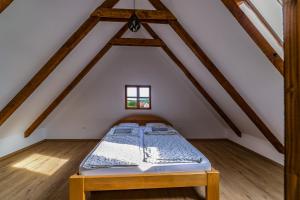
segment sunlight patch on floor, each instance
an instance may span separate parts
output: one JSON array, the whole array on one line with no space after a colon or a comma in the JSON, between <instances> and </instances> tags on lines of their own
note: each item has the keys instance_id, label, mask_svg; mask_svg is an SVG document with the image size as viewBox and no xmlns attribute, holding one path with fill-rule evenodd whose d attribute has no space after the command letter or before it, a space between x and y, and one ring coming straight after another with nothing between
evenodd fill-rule
<instances>
[{"instance_id":1,"label":"sunlight patch on floor","mask_svg":"<svg viewBox=\"0 0 300 200\"><path fill-rule=\"evenodd\" d=\"M53 174L58 170L67 162L68 162L68 159L63 159L51 156L48 156L40 154L33 154L31 155L19 162L18 162L11 167L22 169L25 169L34 172L39 173L45 175L51 176Z\"/></svg>"}]
</instances>

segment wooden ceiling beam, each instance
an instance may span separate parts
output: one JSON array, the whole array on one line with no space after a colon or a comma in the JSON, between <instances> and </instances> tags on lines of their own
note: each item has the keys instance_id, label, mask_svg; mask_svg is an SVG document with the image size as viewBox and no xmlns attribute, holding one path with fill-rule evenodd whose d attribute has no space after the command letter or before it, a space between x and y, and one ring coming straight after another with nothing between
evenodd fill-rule
<instances>
[{"instance_id":1,"label":"wooden ceiling beam","mask_svg":"<svg viewBox=\"0 0 300 200\"><path fill-rule=\"evenodd\" d=\"M143 25L148 32L153 38L161 40L162 46L161 45L162 48L165 52L173 61L185 75L191 82L194 86L202 95L207 101L223 119L228 125L235 133L237 136L241 137L242 133L239 129L225 113L218 105L208 93L201 85L196 79L189 71L187 68L178 58L165 43L161 39L148 24L143 23Z\"/></svg>"},{"instance_id":2,"label":"wooden ceiling beam","mask_svg":"<svg viewBox=\"0 0 300 200\"><path fill-rule=\"evenodd\" d=\"M2 13L13 1L14 0L0 0L0 13Z\"/></svg>"},{"instance_id":3,"label":"wooden ceiling beam","mask_svg":"<svg viewBox=\"0 0 300 200\"><path fill-rule=\"evenodd\" d=\"M105 0L98 8L98 9L105 8L112 8L120 1L118 0Z\"/></svg>"},{"instance_id":4,"label":"wooden ceiling beam","mask_svg":"<svg viewBox=\"0 0 300 200\"><path fill-rule=\"evenodd\" d=\"M79 83L94 67L99 61L110 49L112 47L111 42L113 40L120 37L128 30L127 25L126 23L111 39L99 52L88 64L72 81L55 99L33 122L26 130L24 133L24 137L27 137L31 135L36 129L51 113L66 97Z\"/></svg>"},{"instance_id":5,"label":"wooden ceiling beam","mask_svg":"<svg viewBox=\"0 0 300 200\"><path fill-rule=\"evenodd\" d=\"M113 45L120 46L143 46L156 47L160 47L162 45L161 40L157 39L151 39L133 38L116 38L111 41L112 46Z\"/></svg>"},{"instance_id":6,"label":"wooden ceiling beam","mask_svg":"<svg viewBox=\"0 0 300 200\"><path fill-rule=\"evenodd\" d=\"M163 21L176 20L176 19L171 13L167 11L147 10L143 10L123 9L116 9L102 8L98 8L91 16L98 17L103 20L124 20L128 21L135 12L136 15L140 21L147 21L147 22L151 21L155 22L156 21Z\"/></svg>"},{"instance_id":7,"label":"wooden ceiling beam","mask_svg":"<svg viewBox=\"0 0 300 200\"><path fill-rule=\"evenodd\" d=\"M284 71L284 64L283 60L274 49L260 32L255 26L244 12L240 9L239 5L244 2L247 4L247 1L243 0L222 0L223 3L236 19L248 34L261 50L269 60L279 72L283 75Z\"/></svg>"},{"instance_id":8,"label":"wooden ceiling beam","mask_svg":"<svg viewBox=\"0 0 300 200\"><path fill-rule=\"evenodd\" d=\"M128 22L128 19L124 18L101 18L101 21L106 22L104 21L109 22ZM169 22L169 20L160 20L146 19L144 19L142 20L139 21L150 23L161 24L168 24Z\"/></svg>"},{"instance_id":9,"label":"wooden ceiling beam","mask_svg":"<svg viewBox=\"0 0 300 200\"><path fill-rule=\"evenodd\" d=\"M18 93L0 112L0 126L11 116L40 85L58 66L61 62L79 43L91 30L95 27L99 20L100 19L96 17L90 16L69 38L62 46L48 61L31 79ZM106 0L101 6L96 9L100 9L108 6L110 7L114 6L119 0Z\"/></svg>"},{"instance_id":10,"label":"wooden ceiling beam","mask_svg":"<svg viewBox=\"0 0 300 200\"><path fill-rule=\"evenodd\" d=\"M160 15L154 12L142 12L138 15L141 19L157 21L156 20L168 21L173 29L199 59L240 107L254 123L258 128L281 154L284 150L283 146L251 108L224 76L217 68L180 24L167 8L158 0L149 0L159 11ZM0 113L0 126L33 92L49 75L68 54L87 34L97 23L99 19L99 16L96 17L92 15L83 24L67 41L50 59L46 64L13 99L9 103ZM70 84L50 105L36 121L32 125L26 132L24 136L28 136L50 113L79 82L87 73L89 70L78 75ZM101 58L110 48L112 44L107 44L104 48L87 67L88 68L96 64L97 58ZM98 11L108 6L111 7L119 0L107 0L101 5L105 5L96 9ZM164 49L168 55L174 55L168 48L164 47ZM123 13L121 17L123 19L128 18L128 13ZM179 60L172 56L171 58L178 63ZM115 9L107 9L111 11ZM92 14L98 13L96 11ZM120 19L114 17L111 18Z\"/></svg>"},{"instance_id":11,"label":"wooden ceiling beam","mask_svg":"<svg viewBox=\"0 0 300 200\"><path fill-rule=\"evenodd\" d=\"M276 33L271 25L265 18L258 9L255 4L253 4L251 0L243 0L246 4L254 13L261 22L268 30L270 33L274 38L278 44L279 46L283 47L283 42L282 40L277 33Z\"/></svg>"},{"instance_id":12,"label":"wooden ceiling beam","mask_svg":"<svg viewBox=\"0 0 300 200\"><path fill-rule=\"evenodd\" d=\"M237 104L251 120L269 141L280 153L284 153L284 148L280 141L276 138L272 132L263 121L249 105L246 101L238 92L234 87L219 70L209 58L192 38L184 29L178 22L171 22L170 24L173 29L181 38L203 64L207 69L215 78L219 83L227 92Z\"/></svg>"},{"instance_id":13,"label":"wooden ceiling beam","mask_svg":"<svg viewBox=\"0 0 300 200\"><path fill-rule=\"evenodd\" d=\"M206 68L215 78L236 103L244 112L255 125L274 147L279 153L284 153L284 147L278 139L274 135L271 131L256 113L240 95L238 92L215 65L204 52L194 40L182 26L178 21L170 21L170 25L173 29L184 42L191 50L195 55L203 64ZM160 0L149 0L152 5L157 9L164 9L170 11L163 4Z\"/></svg>"}]
</instances>

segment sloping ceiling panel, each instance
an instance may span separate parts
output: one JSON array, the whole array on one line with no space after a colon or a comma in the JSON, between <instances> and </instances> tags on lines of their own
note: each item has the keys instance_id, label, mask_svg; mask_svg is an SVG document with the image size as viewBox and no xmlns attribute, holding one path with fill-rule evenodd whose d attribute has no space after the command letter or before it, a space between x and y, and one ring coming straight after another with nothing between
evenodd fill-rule
<instances>
[{"instance_id":1,"label":"sloping ceiling panel","mask_svg":"<svg viewBox=\"0 0 300 200\"><path fill-rule=\"evenodd\" d=\"M239 92L264 120L283 142L283 79L259 50L244 31L221 3L214 1L204 1L190 0L191 4L186 4L182 2L166 1L166 5L172 10L184 26L233 85L237 88ZM155 25L154 28L167 43L187 65L193 68L194 73L198 73L199 81L204 83L208 89L224 107L234 116L243 116L241 112L229 111L236 106L228 101L230 100L221 88L219 90L217 83L199 62L182 43L176 34L172 32L170 28L162 25ZM261 134L254 130L251 122L246 119L244 124L241 120L239 124L243 124L246 133L260 135ZM184 6L190 12L186 12L181 8ZM272 103L269 102L272 98Z\"/></svg>"},{"instance_id":2,"label":"sloping ceiling panel","mask_svg":"<svg viewBox=\"0 0 300 200\"><path fill-rule=\"evenodd\" d=\"M281 76L269 62L220 1L198 0L180 1L166 0L164 2L176 16L212 60L237 89L240 93L255 110L281 141L283 141L283 81ZM0 107L2 108L59 47L68 37L87 17L101 2L97 1L91 1L87 2L79 0L47 1L28 0L24 1L16 1L12 7L0 17L0 78L1 82L0 93ZM8 133L16 130L11 127L19 127L17 132L21 132L39 113L95 54L115 31L120 27L120 23L99 23L96 27L65 60L61 63L59 67L25 103L14 115L5 126L0 128L0 138L8 137ZM252 123L205 69L202 65L182 43L170 28L162 25L152 26L190 70L199 81L222 108L246 134L265 140L261 134ZM116 7L122 8L127 7L132 8L132 1L122 0ZM137 7L153 9L147 1L139 1ZM48 120L42 127L47 127Z\"/></svg>"},{"instance_id":3,"label":"sloping ceiling panel","mask_svg":"<svg viewBox=\"0 0 300 200\"><path fill-rule=\"evenodd\" d=\"M133 113L153 113L161 116L169 120L188 138L195 138L200 137L205 138L226 137L225 125L215 112L205 101L193 86L172 61L157 48L129 47L113 47L81 83L52 114L43 125L49 133L50 138L83 138L88 137L93 138L97 138L103 134L110 125L123 116ZM152 107L151 111L137 111L124 109L124 84L136 85L134 84L151 85L152 89ZM63 119L64 123L60 123Z\"/></svg>"}]
</instances>

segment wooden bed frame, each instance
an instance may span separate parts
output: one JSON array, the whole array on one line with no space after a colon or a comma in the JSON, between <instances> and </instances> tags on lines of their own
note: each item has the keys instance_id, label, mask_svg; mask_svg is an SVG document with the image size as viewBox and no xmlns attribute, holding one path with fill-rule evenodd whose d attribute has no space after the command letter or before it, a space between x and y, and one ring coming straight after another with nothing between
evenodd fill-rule
<instances>
[{"instance_id":1,"label":"wooden bed frame","mask_svg":"<svg viewBox=\"0 0 300 200\"><path fill-rule=\"evenodd\" d=\"M219 183L220 179L219 172L213 168L211 171L187 172L156 173L134 174L126 174L95 176L85 176L77 174L74 175L69 178L69 200L86 200L86 192L96 191L119 190L144 189L164 188L187 187L195 187L206 186L206 200L219 200ZM133 116L126 117L116 122L114 125L121 123L126 123L130 122L137 123L141 125L152 122L163 123L170 125L173 125L166 120L160 117L152 115L131 115Z\"/></svg>"}]
</instances>

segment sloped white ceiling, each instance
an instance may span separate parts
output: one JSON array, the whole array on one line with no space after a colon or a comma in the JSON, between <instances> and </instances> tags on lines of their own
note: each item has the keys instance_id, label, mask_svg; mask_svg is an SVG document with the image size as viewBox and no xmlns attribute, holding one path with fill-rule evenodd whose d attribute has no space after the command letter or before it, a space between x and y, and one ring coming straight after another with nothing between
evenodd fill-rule
<instances>
[{"instance_id":1,"label":"sloped white ceiling","mask_svg":"<svg viewBox=\"0 0 300 200\"><path fill-rule=\"evenodd\" d=\"M283 8L281 4L276 0L263 0L265 1L257 0L251 0L251 1L257 8L266 20L271 26L283 41Z\"/></svg>"},{"instance_id":2,"label":"sloped white ceiling","mask_svg":"<svg viewBox=\"0 0 300 200\"><path fill-rule=\"evenodd\" d=\"M226 137L226 126L214 111L197 92L188 79L182 76L182 72L178 68L159 48L127 47L113 47L80 84L52 114L43 125L49 134L47 138L100 138L115 121L127 115L136 113L155 114L167 119L187 138L222 138ZM151 97L152 106L151 110L125 110L124 100L126 84L131 85L141 84L142 85L151 85Z\"/></svg>"},{"instance_id":3,"label":"sloped white ceiling","mask_svg":"<svg viewBox=\"0 0 300 200\"><path fill-rule=\"evenodd\" d=\"M226 77L246 100L280 140L282 142L284 137L283 90L283 79L277 71L221 2L217 0L162 0L176 16L183 25ZM30 79L50 57L102 1L62 0L51 1L45 0L16 0L0 16L0 108L4 107L9 101ZM28 125L53 99L91 59L106 42L120 27L122 23L113 23L101 22L87 36L66 58L51 75L7 122L4 126L0 127L0 139L7 142L10 135L15 134L20 136ZM260 140L266 140L244 113L239 108L199 61L167 25L151 25L160 36L183 62L209 93L244 133ZM132 8L132 0L121 0L116 7L123 8ZM137 1L137 8L154 9L147 1ZM18 149L47 136L41 136L33 140L27 138L25 142L21 141ZM42 127L47 127L49 120L44 123ZM230 131L225 124L224 129ZM147 34L139 33L140 37ZM266 142L270 150L271 145ZM273 153L278 157L274 149Z\"/></svg>"},{"instance_id":4,"label":"sloped white ceiling","mask_svg":"<svg viewBox=\"0 0 300 200\"><path fill-rule=\"evenodd\" d=\"M173 11L185 28L211 59L225 76L230 81L240 94L256 112L281 142L284 142L284 123L283 78L265 56L231 14L220 1L194 0L190 0L188 4L181 1L164 1L172 12ZM202 83L217 102L245 133L253 136L256 138L265 138L255 126L233 101L199 61L192 54L189 50L178 37L170 28L160 25L152 25L159 34L184 62L198 79ZM248 139L241 144L251 146ZM259 147L252 145L253 150ZM231 138L236 141L240 141L237 138ZM270 146L269 142L266 146Z\"/></svg>"}]
</instances>

